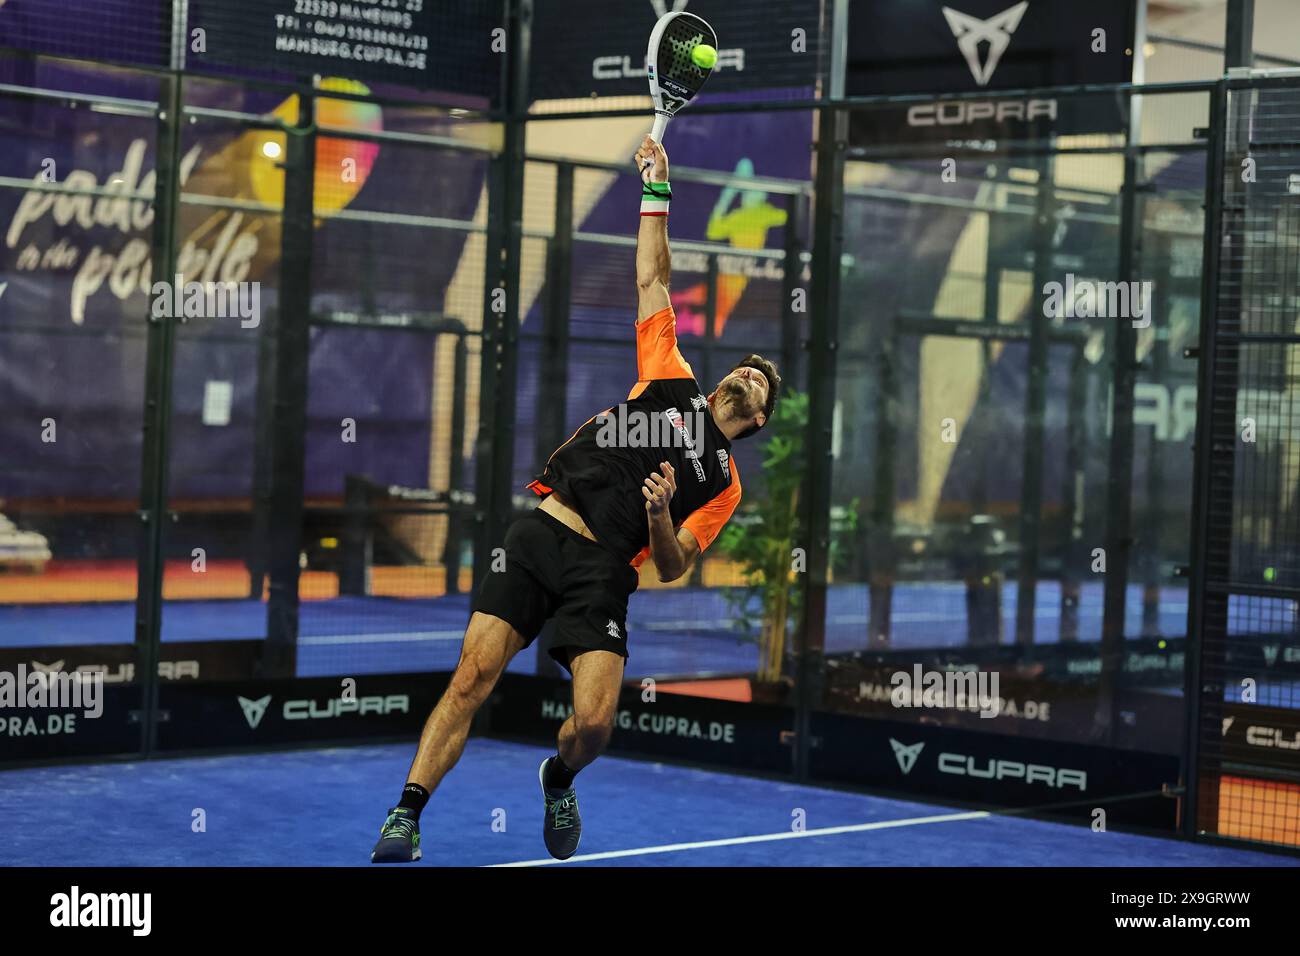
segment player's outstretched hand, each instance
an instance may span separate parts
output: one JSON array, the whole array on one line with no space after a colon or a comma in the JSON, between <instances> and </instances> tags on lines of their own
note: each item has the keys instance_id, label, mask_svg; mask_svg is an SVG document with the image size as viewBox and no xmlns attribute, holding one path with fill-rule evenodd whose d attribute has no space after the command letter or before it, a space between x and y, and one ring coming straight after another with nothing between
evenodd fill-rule
<instances>
[{"instance_id":1,"label":"player's outstretched hand","mask_svg":"<svg viewBox=\"0 0 1300 956\"><path fill-rule=\"evenodd\" d=\"M634 157L635 166L643 181L652 182L668 182L668 161L665 149L661 144L656 142L647 134Z\"/></svg>"},{"instance_id":2,"label":"player's outstretched hand","mask_svg":"<svg viewBox=\"0 0 1300 956\"><path fill-rule=\"evenodd\" d=\"M646 499L646 511L651 516L657 516L667 511L672 497L675 492L675 471L668 462L664 461L659 464L662 471L653 473L649 478L645 479L642 489L643 494Z\"/></svg>"}]
</instances>

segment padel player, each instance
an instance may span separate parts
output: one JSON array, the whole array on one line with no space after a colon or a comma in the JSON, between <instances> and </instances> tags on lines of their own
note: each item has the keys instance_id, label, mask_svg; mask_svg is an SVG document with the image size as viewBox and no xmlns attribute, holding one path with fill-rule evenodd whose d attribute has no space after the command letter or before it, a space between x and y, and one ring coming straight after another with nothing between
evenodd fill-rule
<instances>
[{"instance_id":1,"label":"padel player","mask_svg":"<svg viewBox=\"0 0 1300 956\"><path fill-rule=\"evenodd\" d=\"M573 712L559 729L557 754L543 761L538 772L544 800L544 842L552 857L565 860L577 850L581 829L573 778L602 752L612 733L627 654L626 616L629 597L638 585L640 566L648 556L663 582L679 579L719 533L741 499L741 482L730 453L731 442L755 434L772 416L780 381L773 363L755 354L743 359L706 398L678 347L668 290L670 259L666 225L670 194L666 152L647 135L634 159L644 178L636 260L639 315L636 324L638 380L624 403L590 420L552 454L542 475L528 486L543 499L537 508L508 527L504 543L505 569L488 573L473 607L460 658L450 683L426 723L398 805L389 811L372 854L372 862L407 862L421 858L418 819L433 790L461 756L473 717L512 658L534 640L548 619L556 622L552 656L572 674ZM649 441L666 434L672 441Z\"/></svg>"}]
</instances>

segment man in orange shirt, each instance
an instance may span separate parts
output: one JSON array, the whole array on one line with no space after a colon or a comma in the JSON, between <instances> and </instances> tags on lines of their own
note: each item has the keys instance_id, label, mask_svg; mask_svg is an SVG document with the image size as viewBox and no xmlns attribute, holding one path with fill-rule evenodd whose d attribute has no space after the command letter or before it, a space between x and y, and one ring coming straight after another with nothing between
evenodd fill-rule
<instances>
[{"instance_id":1,"label":"man in orange shirt","mask_svg":"<svg viewBox=\"0 0 1300 956\"><path fill-rule=\"evenodd\" d=\"M462 753L472 718L512 658L534 640L548 619L556 620L556 638L550 653L572 674L574 711L559 730L557 752L538 768L544 803L544 841L553 858L568 859L576 850L582 829L572 779L604 750L612 731L626 661L626 603L638 585L638 568L649 557L663 582L679 579L716 537L742 498L739 475L730 454L731 441L757 433L773 414L780 381L775 365L758 355L747 356L705 397L677 346L674 315L669 298L670 259L666 223L671 192L666 151L647 136L634 159L644 179L637 251L638 318L636 323L638 379L625 402L589 420L551 456L542 474L528 486L543 499L536 510L512 523L505 536L505 570L489 574L475 600L459 663L448 688L427 721L399 805L390 810L372 855L372 862L409 862L421 857L418 819L430 795Z\"/></svg>"}]
</instances>

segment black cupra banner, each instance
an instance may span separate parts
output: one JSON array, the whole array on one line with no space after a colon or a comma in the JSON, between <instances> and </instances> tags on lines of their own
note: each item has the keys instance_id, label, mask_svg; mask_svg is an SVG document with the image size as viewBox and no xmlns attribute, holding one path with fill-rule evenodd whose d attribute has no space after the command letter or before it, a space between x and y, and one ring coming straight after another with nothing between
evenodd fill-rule
<instances>
[{"instance_id":1,"label":"black cupra banner","mask_svg":"<svg viewBox=\"0 0 1300 956\"><path fill-rule=\"evenodd\" d=\"M811 751L812 773L819 778L985 806L1035 808L1089 819L1095 825L1108 822L1167 829L1175 827L1177 803L1161 793L1179 782L1179 758L1171 753L1156 753L1056 740L1045 740L921 723L814 713L813 732L821 744Z\"/></svg>"},{"instance_id":2,"label":"black cupra banner","mask_svg":"<svg viewBox=\"0 0 1300 956\"><path fill-rule=\"evenodd\" d=\"M1129 0L875 0L850 6L846 92L849 96L971 93L1067 85L1129 82L1132 78L1135 2ZM919 101L888 108L854 111L850 135L855 145L904 142L972 141L1038 137L1051 133L1109 132L1122 129L1126 109L1114 96L1041 97Z\"/></svg>"},{"instance_id":3,"label":"black cupra banner","mask_svg":"<svg viewBox=\"0 0 1300 956\"><path fill-rule=\"evenodd\" d=\"M299 78L315 75L460 93L489 99L498 91L505 26L501 0L354 0L190 0L186 36L186 66L191 69L217 68L216 72L240 74L254 73Z\"/></svg>"}]
</instances>

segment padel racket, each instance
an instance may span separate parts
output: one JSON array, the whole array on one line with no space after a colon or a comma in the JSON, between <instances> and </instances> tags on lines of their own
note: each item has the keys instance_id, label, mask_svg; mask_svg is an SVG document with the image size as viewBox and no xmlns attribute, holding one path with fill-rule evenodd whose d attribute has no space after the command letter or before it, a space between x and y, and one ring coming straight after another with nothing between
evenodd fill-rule
<instances>
[{"instance_id":1,"label":"padel racket","mask_svg":"<svg viewBox=\"0 0 1300 956\"><path fill-rule=\"evenodd\" d=\"M717 37L712 28L700 17L687 12L668 12L658 20L651 34L647 50L646 67L651 97L655 108L655 117L650 137L660 143L668 121L697 96L714 67L703 68L696 64L692 55L697 46L704 44L717 49ZM645 160L643 167L651 165L653 160Z\"/></svg>"}]
</instances>

